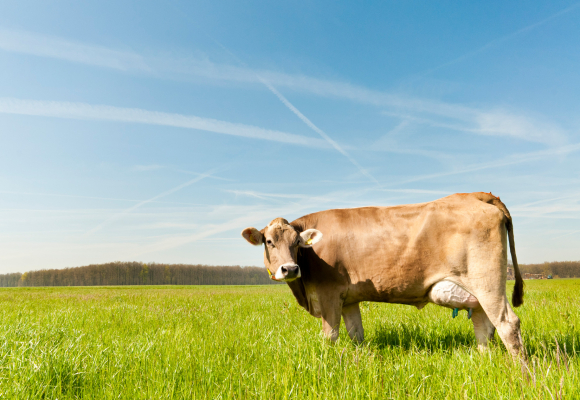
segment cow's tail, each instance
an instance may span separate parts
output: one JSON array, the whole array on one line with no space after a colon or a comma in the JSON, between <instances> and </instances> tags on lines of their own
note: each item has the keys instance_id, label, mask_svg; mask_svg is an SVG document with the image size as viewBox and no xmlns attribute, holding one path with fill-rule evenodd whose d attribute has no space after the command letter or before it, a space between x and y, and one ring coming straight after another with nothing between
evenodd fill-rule
<instances>
[{"instance_id":1,"label":"cow's tail","mask_svg":"<svg viewBox=\"0 0 580 400\"><path fill-rule=\"evenodd\" d=\"M514 289L512 295L512 303L514 307L518 307L523 304L524 288L524 283L520 271L517 260L515 249L514 237L513 230L513 223L510 217L506 223L506 227L508 232L510 251L512 261L514 269L515 283Z\"/></svg>"},{"instance_id":2,"label":"cow's tail","mask_svg":"<svg viewBox=\"0 0 580 400\"><path fill-rule=\"evenodd\" d=\"M517 261L513 230L513 222L511 216L504 203L497 197L490 194L492 198L486 202L491 203L500 209L504 214L506 218L506 226L508 234L510 251L512 261L514 269L515 283L514 290L512 294L512 303L514 307L518 307L523 304L524 288L524 284Z\"/></svg>"}]
</instances>

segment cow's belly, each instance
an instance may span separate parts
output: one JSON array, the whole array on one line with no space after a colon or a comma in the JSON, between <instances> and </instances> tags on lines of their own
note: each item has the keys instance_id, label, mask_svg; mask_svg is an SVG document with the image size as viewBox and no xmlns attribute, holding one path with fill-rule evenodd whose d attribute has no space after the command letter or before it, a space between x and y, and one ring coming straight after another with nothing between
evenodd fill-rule
<instances>
[{"instance_id":1,"label":"cow's belly","mask_svg":"<svg viewBox=\"0 0 580 400\"><path fill-rule=\"evenodd\" d=\"M476 297L458 285L448 280L440 280L429 289L426 282L417 282L404 286L389 287L384 289L369 281L367 285L355 285L349 289L348 303L364 301L372 301L412 305L420 309L430 302L442 306L450 308L467 309L472 309L480 307L479 302Z\"/></svg>"}]
</instances>

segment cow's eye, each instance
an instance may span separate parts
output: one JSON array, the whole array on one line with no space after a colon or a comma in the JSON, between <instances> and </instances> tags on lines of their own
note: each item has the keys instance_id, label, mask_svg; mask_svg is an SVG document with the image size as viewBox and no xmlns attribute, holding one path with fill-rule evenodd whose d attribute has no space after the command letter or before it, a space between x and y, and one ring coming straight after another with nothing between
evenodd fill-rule
<instances>
[{"instance_id":1,"label":"cow's eye","mask_svg":"<svg viewBox=\"0 0 580 400\"><path fill-rule=\"evenodd\" d=\"M273 246L273 242L269 239L265 242L268 244L266 245Z\"/></svg>"}]
</instances>

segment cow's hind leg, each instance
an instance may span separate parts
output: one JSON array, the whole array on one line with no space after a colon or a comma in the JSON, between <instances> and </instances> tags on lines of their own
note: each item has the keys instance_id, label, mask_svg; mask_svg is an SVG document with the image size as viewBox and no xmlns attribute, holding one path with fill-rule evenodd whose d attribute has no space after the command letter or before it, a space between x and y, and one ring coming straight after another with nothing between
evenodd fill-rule
<instances>
[{"instance_id":1,"label":"cow's hind leg","mask_svg":"<svg viewBox=\"0 0 580 400\"><path fill-rule=\"evenodd\" d=\"M492 295L482 296L478 299L485 313L497 330L499 336L507 349L515 359L525 358L524 350L520 327L520 320L514 312L508 302L507 298L504 293L502 296L498 295Z\"/></svg>"},{"instance_id":2,"label":"cow's hind leg","mask_svg":"<svg viewBox=\"0 0 580 400\"><path fill-rule=\"evenodd\" d=\"M495 328L482 308L478 306L478 308L473 309L472 316L472 320L474 328L475 335L478 343L478 349L481 351L486 351L488 347L488 342L492 340L495 332Z\"/></svg>"},{"instance_id":3,"label":"cow's hind leg","mask_svg":"<svg viewBox=\"0 0 580 400\"><path fill-rule=\"evenodd\" d=\"M364 339L364 332L360 310L359 303L355 303L347 306L343 306L342 310L342 314L348 334L352 340L357 342L362 343Z\"/></svg>"}]
</instances>

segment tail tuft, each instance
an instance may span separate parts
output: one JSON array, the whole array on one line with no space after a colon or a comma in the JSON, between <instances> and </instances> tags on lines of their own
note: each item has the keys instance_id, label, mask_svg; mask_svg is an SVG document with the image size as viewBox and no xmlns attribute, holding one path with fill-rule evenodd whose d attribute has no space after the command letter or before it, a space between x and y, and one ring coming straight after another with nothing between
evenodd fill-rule
<instances>
[{"instance_id":1,"label":"tail tuft","mask_svg":"<svg viewBox=\"0 0 580 400\"><path fill-rule=\"evenodd\" d=\"M512 303L514 307L518 307L522 305L523 305L523 297L524 293L523 286L523 282L520 277L519 282L516 279L516 285L514 286L514 290L512 294Z\"/></svg>"}]
</instances>

